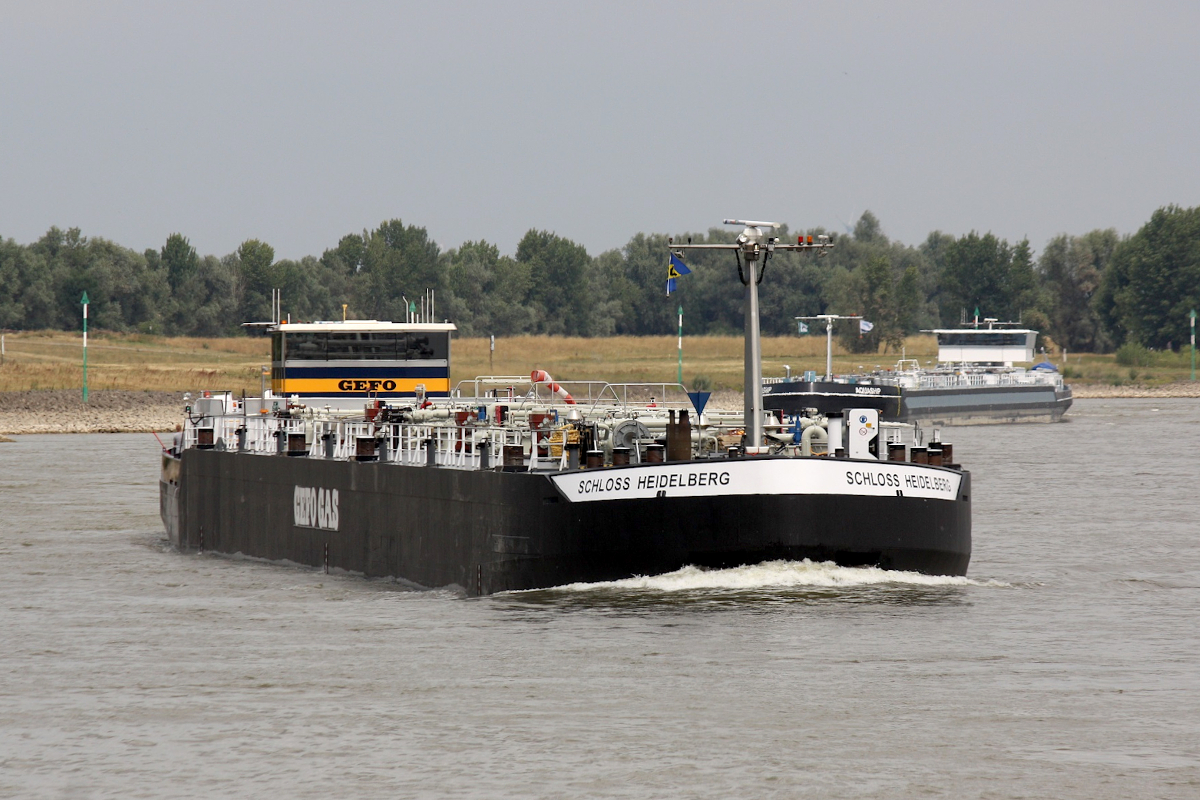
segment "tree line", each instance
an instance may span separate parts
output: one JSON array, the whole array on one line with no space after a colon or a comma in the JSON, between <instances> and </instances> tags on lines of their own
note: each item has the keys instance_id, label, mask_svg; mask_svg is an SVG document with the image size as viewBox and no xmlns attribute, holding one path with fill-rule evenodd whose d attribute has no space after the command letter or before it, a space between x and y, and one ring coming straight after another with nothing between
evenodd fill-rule
<instances>
[{"instance_id":1,"label":"tree line","mask_svg":"<svg viewBox=\"0 0 1200 800\"><path fill-rule=\"evenodd\" d=\"M688 334L735 334L742 328L742 290L730 252L690 250L687 259L693 273L678 280L678 293L665 297L667 235L636 233L623 247L591 256L583 246L549 231L529 230L509 256L484 239L443 251L423 227L390 220L371 230L345 236L319 256L277 260L270 244L251 239L226 256L200 255L183 234L171 234L161 248L139 253L105 239L55 227L30 245L0 238L0 329L76 329L80 324L80 296L87 291L92 328L171 335L216 336L242 333L241 322L269 320L272 289L282 290L283 309L294 320L341 319L343 303L351 318L403 320L406 300L436 291L438 316L455 322L463 336L540 334L586 336L674 334L679 304L684 307ZM862 314L875 328L863 335L851 324L840 335L856 353L895 350L907 334L930 328L954 326L979 316L1021 322L1071 351L1106 352L1127 342L1159 350L1187 342L1189 310L1200 304L1200 208L1161 207L1135 234L1122 236L1112 229L1055 237L1036 257L1027 240L1011 243L990 233L955 236L936 231L915 247L888 239L874 214L867 211L824 257L780 251L766 263L760 298L763 332L772 336L796 333L795 317L823 313ZM739 232L715 228L678 237L698 243L731 242ZM791 233L785 226L777 235L828 234L823 228Z\"/></svg>"}]
</instances>

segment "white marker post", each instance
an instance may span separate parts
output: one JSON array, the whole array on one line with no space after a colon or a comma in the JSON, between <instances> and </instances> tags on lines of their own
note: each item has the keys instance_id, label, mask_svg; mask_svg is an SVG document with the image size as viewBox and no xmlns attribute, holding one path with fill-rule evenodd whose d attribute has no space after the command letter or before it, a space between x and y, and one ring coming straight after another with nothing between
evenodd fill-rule
<instances>
[{"instance_id":1,"label":"white marker post","mask_svg":"<svg viewBox=\"0 0 1200 800\"><path fill-rule=\"evenodd\" d=\"M678 369L677 382L682 385L682 340L683 320L682 307L680 303L678 307Z\"/></svg>"},{"instance_id":2,"label":"white marker post","mask_svg":"<svg viewBox=\"0 0 1200 800\"><path fill-rule=\"evenodd\" d=\"M89 299L85 290L81 299L83 310L83 375L82 396L84 404L88 402L87 363L87 327Z\"/></svg>"},{"instance_id":3,"label":"white marker post","mask_svg":"<svg viewBox=\"0 0 1200 800\"><path fill-rule=\"evenodd\" d=\"M495 338L494 334L490 336L489 365L489 373L494 375L494 364Z\"/></svg>"},{"instance_id":4,"label":"white marker post","mask_svg":"<svg viewBox=\"0 0 1200 800\"><path fill-rule=\"evenodd\" d=\"M1191 380L1195 382L1196 340L1196 334L1195 332L1197 313L1194 308L1190 311L1191 341Z\"/></svg>"}]
</instances>

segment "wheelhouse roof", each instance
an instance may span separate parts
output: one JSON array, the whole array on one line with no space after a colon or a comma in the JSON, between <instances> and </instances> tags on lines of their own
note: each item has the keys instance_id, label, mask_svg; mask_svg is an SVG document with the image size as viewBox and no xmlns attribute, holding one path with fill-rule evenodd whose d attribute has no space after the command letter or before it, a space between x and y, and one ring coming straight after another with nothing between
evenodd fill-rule
<instances>
[{"instance_id":1,"label":"wheelhouse roof","mask_svg":"<svg viewBox=\"0 0 1200 800\"><path fill-rule=\"evenodd\" d=\"M346 321L319 321L311 323L282 323L271 326L268 330L272 332L294 333L327 332L440 332L457 331L456 325L452 323L410 323L370 320L348 320Z\"/></svg>"},{"instance_id":2,"label":"wheelhouse roof","mask_svg":"<svg viewBox=\"0 0 1200 800\"><path fill-rule=\"evenodd\" d=\"M980 335L991 334L1014 333L1039 333L1035 330L1019 328L994 328L986 329L964 328L957 329L923 329L921 333L928 333L941 334L945 333L966 334Z\"/></svg>"}]
</instances>

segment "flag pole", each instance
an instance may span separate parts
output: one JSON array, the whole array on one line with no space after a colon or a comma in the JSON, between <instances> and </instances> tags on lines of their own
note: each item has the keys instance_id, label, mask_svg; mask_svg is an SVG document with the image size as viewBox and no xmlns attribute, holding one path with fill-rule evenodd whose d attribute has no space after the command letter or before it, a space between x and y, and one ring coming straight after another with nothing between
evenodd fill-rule
<instances>
[{"instance_id":1,"label":"flag pole","mask_svg":"<svg viewBox=\"0 0 1200 800\"><path fill-rule=\"evenodd\" d=\"M87 327L89 299L85 290L81 300L83 312L83 371L82 398L84 403L88 402L87 361Z\"/></svg>"},{"instance_id":2,"label":"flag pole","mask_svg":"<svg viewBox=\"0 0 1200 800\"><path fill-rule=\"evenodd\" d=\"M677 382L682 385L682 333L683 323L682 304L678 305L678 365Z\"/></svg>"}]
</instances>

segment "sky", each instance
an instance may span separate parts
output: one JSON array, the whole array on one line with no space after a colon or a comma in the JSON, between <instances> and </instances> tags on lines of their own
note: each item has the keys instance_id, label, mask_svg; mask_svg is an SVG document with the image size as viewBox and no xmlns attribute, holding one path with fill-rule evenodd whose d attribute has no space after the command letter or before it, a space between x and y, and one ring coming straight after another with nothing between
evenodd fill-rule
<instances>
[{"instance_id":1,"label":"sky","mask_svg":"<svg viewBox=\"0 0 1200 800\"><path fill-rule=\"evenodd\" d=\"M424 227L443 250L484 238L510 254L528 229L550 230L599 252L623 246L635 233L704 231L730 216L842 231L870 209L890 238L917 245L934 229L958 236L976 229L1041 249L1051 237L1111 227L1132 234L1162 205L1200 206L1200 2L590 2L197 2L0 0L0 237L28 244L56 225L139 250L161 247L170 233L183 233L202 254L225 255L252 237L270 243L280 258L316 257L343 237L397 218Z\"/></svg>"}]
</instances>

